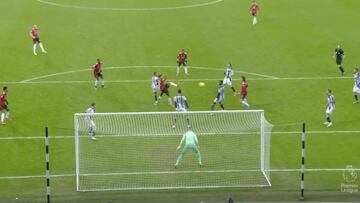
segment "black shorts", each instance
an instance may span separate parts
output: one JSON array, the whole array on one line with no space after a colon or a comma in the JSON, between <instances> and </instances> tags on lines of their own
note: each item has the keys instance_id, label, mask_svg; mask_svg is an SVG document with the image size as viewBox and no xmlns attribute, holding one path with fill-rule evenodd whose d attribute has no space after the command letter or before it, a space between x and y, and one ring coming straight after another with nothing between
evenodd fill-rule
<instances>
[{"instance_id":1,"label":"black shorts","mask_svg":"<svg viewBox=\"0 0 360 203\"><path fill-rule=\"evenodd\" d=\"M6 105L2 105L4 106L0 106L0 110L4 110L9 111L8 106Z\"/></svg>"},{"instance_id":2,"label":"black shorts","mask_svg":"<svg viewBox=\"0 0 360 203\"><path fill-rule=\"evenodd\" d=\"M94 74L94 75L96 79L101 78L103 78L102 72L98 73Z\"/></svg>"},{"instance_id":3,"label":"black shorts","mask_svg":"<svg viewBox=\"0 0 360 203\"><path fill-rule=\"evenodd\" d=\"M163 96L161 95L165 94L169 97L170 97L168 89L163 89L165 90L161 90L160 96Z\"/></svg>"},{"instance_id":4,"label":"black shorts","mask_svg":"<svg viewBox=\"0 0 360 203\"><path fill-rule=\"evenodd\" d=\"M336 59L336 63L337 65L341 65L342 63L342 58L341 57L337 57Z\"/></svg>"},{"instance_id":5,"label":"black shorts","mask_svg":"<svg viewBox=\"0 0 360 203\"><path fill-rule=\"evenodd\" d=\"M185 62L178 62L178 66L180 67L181 65L186 66L187 62L188 61L183 61Z\"/></svg>"},{"instance_id":6,"label":"black shorts","mask_svg":"<svg viewBox=\"0 0 360 203\"><path fill-rule=\"evenodd\" d=\"M38 37L36 38L34 38L33 41L34 45L36 43L40 43L40 38Z\"/></svg>"}]
</instances>

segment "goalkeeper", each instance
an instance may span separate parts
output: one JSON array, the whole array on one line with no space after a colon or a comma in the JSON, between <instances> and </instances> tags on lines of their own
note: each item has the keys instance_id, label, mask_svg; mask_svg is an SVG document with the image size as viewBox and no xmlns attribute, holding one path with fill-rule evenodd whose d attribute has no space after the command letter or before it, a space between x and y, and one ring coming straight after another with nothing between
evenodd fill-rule
<instances>
[{"instance_id":1,"label":"goalkeeper","mask_svg":"<svg viewBox=\"0 0 360 203\"><path fill-rule=\"evenodd\" d=\"M180 143L176 150L180 150L182 146L183 145L184 145L183 149L179 155L175 164L175 168L177 168L178 165L183 158L183 157L187 152L187 151L191 149L192 150L197 154L197 156L200 168L202 165L202 161L201 154L199 148L200 148L198 140L196 135L193 131L189 130L184 134Z\"/></svg>"}]
</instances>

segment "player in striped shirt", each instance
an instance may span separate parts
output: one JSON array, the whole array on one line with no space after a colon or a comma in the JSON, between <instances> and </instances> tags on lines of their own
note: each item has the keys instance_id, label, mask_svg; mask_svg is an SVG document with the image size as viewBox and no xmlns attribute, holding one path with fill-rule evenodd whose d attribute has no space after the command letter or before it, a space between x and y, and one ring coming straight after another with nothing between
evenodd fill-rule
<instances>
[{"instance_id":1,"label":"player in striped shirt","mask_svg":"<svg viewBox=\"0 0 360 203\"><path fill-rule=\"evenodd\" d=\"M160 80L157 74L157 72L154 72L152 77L152 81L151 84L152 90L154 94L154 98L155 102L154 104L156 105L158 100L157 93L159 92L160 88Z\"/></svg>"},{"instance_id":2,"label":"player in striped shirt","mask_svg":"<svg viewBox=\"0 0 360 203\"><path fill-rule=\"evenodd\" d=\"M194 151L197 155L198 162L200 167L202 167L202 159L201 154L199 148L200 148L198 138L197 140L197 136L193 131L189 130L183 136L179 145L176 150L180 150L182 146L184 146L183 149L179 155L177 159L175 164L175 168L177 168L184 155L190 150Z\"/></svg>"},{"instance_id":3,"label":"player in striped shirt","mask_svg":"<svg viewBox=\"0 0 360 203\"><path fill-rule=\"evenodd\" d=\"M37 55L36 50L38 44L40 48L43 53L47 53L45 49L44 48L43 44L41 43L38 29L37 25L33 25L33 26L30 32L30 35L33 41L33 54L36 55Z\"/></svg>"},{"instance_id":4,"label":"player in striped shirt","mask_svg":"<svg viewBox=\"0 0 360 203\"><path fill-rule=\"evenodd\" d=\"M97 104L93 103L92 103L90 107L86 110L86 113L89 114L85 116L85 120L89 127L89 134L91 137L91 139L96 140L95 133L96 130L96 126L93 120L93 116L95 112L95 105Z\"/></svg>"},{"instance_id":5,"label":"player in striped shirt","mask_svg":"<svg viewBox=\"0 0 360 203\"><path fill-rule=\"evenodd\" d=\"M174 98L174 101L175 111L180 112L186 112L188 108L188 104L187 99L186 97L182 95L182 93L181 89L179 89L177 94ZM178 114L175 114L174 116L173 123L172 127L174 128L176 127L176 123ZM184 116L186 116L186 121L188 129L189 128L191 127L189 118L185 113Z\"/></svg>"},{"instance_id":6,"label":"player in striped shirt","mask_svg":"<svg viewBox=\"0 0 360 203\"><path fill-rule=\"evenodd\" d=\"M223 99L224 101L225 95L225 85L224 87L223 82L221 79L219 82L219 86L217 91L217 95L215 99L214 100L213 104L211 106L211 110L215 110L215 106L216 104L220 104L222 110L224 110L224 105L222 103Z\"/></svg>"},{"instance_id":7,"label":"player in striped shirt","mask_svg":"<svg viewBox=\"0 0 360 203\"><path fill-rule=\"evenodd\" d=\"M10 113L9 111L7 97L7 95L8 89L6 85L4 88L3 86L3 91L0 96L0 105L1 119L1 123L2 125L6 124L5 122L5 118L7 121L9 118Z\"/></svg>"},{"instance_id":8,"label":"player in striped shirt","mask_svg":"<svg viewBox=\"0 0 360 203\"><path fill-rule=\"evenodd\" d=\"M326 114L326 122L324 124L328 126L326 127L329 127L333 125L331 120L330 116L333 112L335 109L335 98L333 94L332 95L332 91L333 90L329 89L327 91L327 97Z\"/></svg>"},{"instance_id":9,"label":"player in striped shirt","mask_svg":"<svg viewBox=\"0 0 360 203\"><path fill-rule=\"evenodd\" d=\"M231 88L235 97L236 93L234 86L233 88L232 79L232 78L234 74L234 69L233 71L232 65L233 64L229 63L226 69L226 72L224 73L225 77L223 81L224 86L225 85L229 85Z\"/></svg>"},{"instance_id":10,"label":"player in striped shirt","mask_svg":"<svg viewBox=\"0 0 360 203\"><path fill-rule=\"evenodd\" d=\"M358 104L359 103L358 99L358 95L360 92L360 74L358 68L355 68L354 71L354 85L353 89L355 101L354 100L354 104Z\"/></svg>"}]
</instances>

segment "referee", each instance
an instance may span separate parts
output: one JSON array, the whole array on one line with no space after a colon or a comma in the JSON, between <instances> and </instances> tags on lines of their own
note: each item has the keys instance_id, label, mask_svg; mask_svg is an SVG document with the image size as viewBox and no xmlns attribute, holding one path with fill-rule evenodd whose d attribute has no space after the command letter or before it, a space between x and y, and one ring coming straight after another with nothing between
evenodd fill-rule
<instances>
[{"instance_id":1,"label":"referee","mask_svg":"<svg viewBox=\"0 0 360 203\"><path fill-rule=\"evenodd\" d=\"M341 64L342 64L342 61L345 57L344 51L342 50L341 45L338 45L336 49L335 50L334 56L332 56L336 58L336 63L341 72L342 77L345 73L345 72Z\"/></svg>"}]
</instances>

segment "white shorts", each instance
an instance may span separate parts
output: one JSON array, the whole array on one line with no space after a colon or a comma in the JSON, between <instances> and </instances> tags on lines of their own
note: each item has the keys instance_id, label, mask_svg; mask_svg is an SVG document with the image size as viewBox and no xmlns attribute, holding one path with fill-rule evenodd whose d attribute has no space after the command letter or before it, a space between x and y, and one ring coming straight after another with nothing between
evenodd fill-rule
<instances>
[{"instance_id":1,"label":"white shorts","mask_svg":"<svg viewBox=\"0 0 360 203\"><path fill-rule=\"evenodd\" d=\"M232 82L230 78L225 77L223 81L223 84L226 85L232 86Z\"/></svg>"},{"instance_id":2,"label":"white shorts","mask_svg":"<svg viewBox=\"0 0 360 203\"><path fill-rule=\"evenodd\" d=\"M179 112L186 112L188 111L184 108L176 108L176 111Z\"/></svg>"},{"instance_id":3,"label":"white shorts","mask_svg":"<svg viewBox=\"0 0 360 203\"><path fill-rule=\"evenodd\" d=\"M356 93L360 94L360 88L355 85L354 84L353 91L355 93Z\"/></svg>"},{"instance_id":4,"label":"white shorts","mask_svg":"<svg viewBox=\"0 0 360 203\"><path fill-rule=\"evenodd\" d=\"M153 93L160 91L160 87L158 86L152 86Z\"/></svg>"},{"instance_id":5,"label":"white shorts","mask_svg":"<svg viewBox=\"0 0 360 203\"><path fill-rule=\"evenodd\" d=\"M96 127L94 121L89 119L85 119L85 120L90 128L93 128L94 131Z\"/></svg>"},{"instance_id":6,"label":"white shorts","mask_svg":"<svg viewBox=\"0 0 360 203\"><path fill-rule=\"evenodd\" d=\"M332 114L335 109L335 107L328 107L326 110L326 114Z\"/></svg>"}]
</instances>

